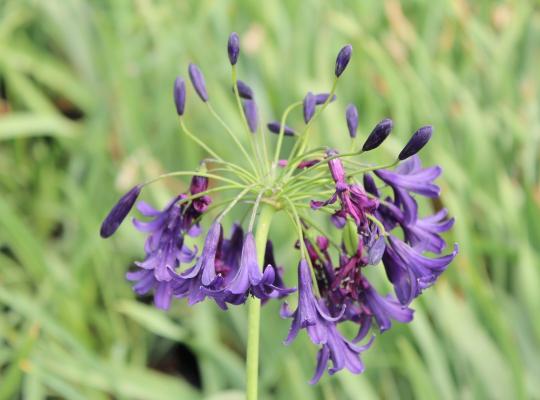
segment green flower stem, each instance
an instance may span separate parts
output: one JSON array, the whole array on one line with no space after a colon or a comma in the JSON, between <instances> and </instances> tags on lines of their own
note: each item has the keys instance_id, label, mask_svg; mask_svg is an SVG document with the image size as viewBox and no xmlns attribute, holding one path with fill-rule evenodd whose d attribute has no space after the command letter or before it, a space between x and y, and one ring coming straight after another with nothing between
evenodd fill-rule
<instances>
[{"instance_id":1,"label":"green flower stem","mask_svg":"<svg viewBox=\"0 0 540 400\"><path fill-rule=\"evenodd\" d=\"M285 110L282 116L280 123L281 124L280 129L278 140L275 151L274 158L274 168L276 168L278 163L282 145L284 134L285 128L285 124L289 113L295 108L300 106L304 103L300 101L292 104Z\"/></svg>"},{"instance_id":2,"label":"green flower stem","mask_svg":"<svg viewBox=\"0 0 540 400\"><path fill-rule=\"evenodd\" d=\"M206 104L210 112L219 123L224 127L226 131L233 140L246 159L257 176L259 176L259 171L251 158L244 147L238 139L231 129L219 115L215 110L208 100L205 104Z\"/></svg>"},{"instance_id":3,"label":"green flower stem","mask_svg":"<svg viewBox=\"0 0 540 400\"><path fill-rule=\"evenodd\" d=\"M246 396L247 400L256 400L258 396L258 375L259 353L260 317L260 312L261 304L260 300L252 296L248 297L248 327L247 348L246 371ZM257 225L255 237L258 261L259 265L263 265L267 238L272 219L275 212L274 208L266 203L262 203L260 209L260 214Z\"/></svg>"},{"instance_id":4,"label":"green flower stem","mask_svg":"<svg viewBox=\"0 0 540 400\"><path fill-rule=\"evenodd\" d=\"M162 179L178 176L200 176L214 179L220 181L228 182L236 187L241 188L245 187L245 185L231 179L226 178L219 175L211 174L200 171L175 171L177 172L166 173L153 178L143 183L144 186L148 185Z\"/></svg>"}]
</instances>

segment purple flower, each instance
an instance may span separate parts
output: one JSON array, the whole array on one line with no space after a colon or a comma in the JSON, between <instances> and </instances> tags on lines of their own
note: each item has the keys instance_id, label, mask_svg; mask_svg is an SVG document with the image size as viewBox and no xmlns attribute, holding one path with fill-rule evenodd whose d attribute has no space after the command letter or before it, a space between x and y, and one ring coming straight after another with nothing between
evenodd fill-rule
<instances>
[{"instance_id":1,"label":"purple flower","mask_svg":"<svg viewBox=\"0 0 540 400\"><path fill-rule=\"evenodd\" d=\"M350 60L352 53L352 47L350 44L343 47L338 54L337 59L336 57L335 73L336 77L339 77L343 72L347 66Z\"/></svg>"},{"instance_id":2,"label":"purple flower","mask_svg":"<svg viewBox=\"0 0 540 400\"><path fill-rule=\"evenodd\" d=\"M288 304L284 303L281 312L282 317L293 319L285 344L289 344L297 335L300 329L306 329L312 343L322 345L317 358L317 365L315 373L310 383L314 384L319 380L323 373L329 360L334 364L328 371L331 375L344 368L354 373L361 373L365 369L359 355L370 347L371 341L366 346L358 346L344 338L337 329L336 324L344 314L344 307L340 314L334 317L330 315L323 301L316 298L313 293L312 282L307 261L301 259L298 269L299 296L297 309L292 313L288 308Z\"/></svg>"},{"instance_id":3,"label":"purple flower","mask_svg":"<svg viewBox=\"0 0 540 400\"><path fill-rule=\"evenodd\" d=\"M237 62L239 56L240 50L240 42L237 32L232 32L229 37L227 49L228 49L228 55L231 65L235 65Z\"/></svg>"},{"instance_id":4,"label":"purple flower","mask_svg":"<svg viewBox=\"0 0 540 400\"><path fill-rule=\"evenodd\" d=\"M305 97L303 101L303 112L304 120L306 124L310 121L314 114L315 113L316 101L315 97L312 92L308 92Z\"/></svg>"},{"instance_id":5,"label":"purple flower","mask_svg":"<svg viewBox=\"0 0 540 400\"><path fill-rule=\"evenodd\" d=\"M194 266L179 275L171 274L175 281L174 296L181 298L187 297L190 306L204 300L207 294L202 287L214 289L219 280L216 271L216 256L219 245L222 239L222 228L220 223L214 222L209 229L205 241L201 256L197 260Z\"/></svg>"},{"instance_id":6,"label":"purple flower","mask_svg":"<svg viewBox=\"0 0 540 400\"><path fill-rule=\"evenodd\" d=\"M258 113L256 104L254 100L245 100L243 103L243 108L246 119L250 132L255 133L257 132L258 124Z\"/></svg>"},{"instance_id":7,"label":"purple flower","mask_svg":"<svg viewBox=\"0 0 540 400\"><path fill-rule=\"evenodd\" d=\"M414 155L420 151L428 142L431 138L433 131L433 126L424 126L417 130L406 145L402 150L398 156L398 160L404 160Z\"/></svg>"},{"instance_id":8,"label":"purple flower","mask_svg":"<svg viewBox=\"0 0 540 400\"><path fill-rule=\"evenodd\" d=\"M252 100L253 98L253 92L251 88L244 82L240 80L237 80L237 87L239 96L244 99ZM233 93L234 91L234 86L233 88Z\"/></svg>"},{"instance_id":9,"label":"purple flower","mask_svg":"<svg viewBox=\"0 0 540 400\"><path fill-rule=\"evenodd\" d=\"M422 168L420 160L416 155L403 162L396 168L394 172L387 170L378 170L374 172L379 178L392 187L416 193L431 198L440 196L440 188L436 185L432 183L442 172L441 168L438 166L426 168Z\"/></svg>"},{"instance_id":10,"label":"purple flower","mask_svg":"<svg viewBox=\"0 0 540 400\"><path fill-rule=\"evenodd\" d=\"M117 203L111 210L102 223L100 231L100 236L103 238L107 238L114 234L132 208L138 197L142 189L142 185L137 185L131 189L120 198Z\"/></svg>"},{"instance_id":11,"label":"purple flower","mask_svg":"<svg viewBox=\"0 0 540 400\"><path fill-rule=\"evenodd\" d=\"M393 124L392 120L387 118L378 123L374 128L368 137L363 145L362 150L366 152L374 149L381 145L388 136L393 128Z\"/></svg>"},{"instance_id":12,"label":"purple flower","mask_svg":"<svg viewBox=\"0 0 540 400\"><path fill-rule=\"evenodd\" d=\"M458 246L456 244L452 253L436 258L428 258L396 237L389 235L389 242L390 246L387 246L383 259L387 276L394 286L395 291L398 298L402 304L408 304L412 299L416 297L426 288L430 287L448 266L458 253Z\"/></svg>"},{"instance_id":13,"label":"purple flower","mask_svg":"<svg viewBox=\"0 0 540 400\"><path fill-rule=\"evenodd\" d=\"M208 96L206 88L204 76L198 67L194 64L190 62L188 69L190 79L195 90L203 102L208 101Z\"/></svg>"},{"instance_id":14,"label":"purple flower","mask_svg":"<svg viewBox=\"0 0 540 400\"><path fill-rule=\"evenodd\" d=\"M147 221L133 220L135 227L140 231L149 234L145 244L146 257L144 261L135 263L141 270L130 272L126 275L127 279L136 282L133 288L136 293L141 294L148 293L151 289L155 289L154 300L157 308L168 309L172 293L172 275L181 263L191 263L196 254L196 249L192 250L184 244L184 237L186 233L193 236L198 234L198 229L190 229L186 224L184 214L185 206L177 203L186 195L176 196L162 211L156 210L144 202L139 202L137 208L142 215L151 219Z\"/></svg>"},{"instance_id":15,"label":"purple flower","mask_svg":"<svg viewBox=\"0 0 540 400\"><path fill-rule=\"evenodd\" d=\"M383 332L391 328L392 324L391 321L392 319L399 322L407 323L413 320L413 310L403 305L391 298L391 296L383 297L377 293L377 292L366 279L363 279L364 290L363 291L363 296L364 306L375 319L381 332Z\"/></svg>"},{"instance_id":16,"label":"purple flower","mask_svg":"<svg viewBox=\"0 0 540 400\"><path fill-rule=\"evenodd\" d=\"M358 125L358 111L355 105L351 104L349 104L346 109L346 119L347 125L349 132L351 138L355 138L356 136Z\"/></svg>"},{"instance_id":17,"label":"purple flower","mask_svg":"<svg viewBox=\"0 0 540 400\"><path fill-rule=\"evenodd\" d=\"M279 134L280 133L281 125L278 121L273 121L269 123L268 122L267 126L271 133ZM289 136L294 136L295 134L294 130L291 128L285 125L284 130L284 135Z\"/></svg>"},{"instance_id":18,"label":"purple flower","mask_svg":"<svg viewBox=\"0 0 540 400\"><path fill-rule=\"evenodd\" d=\"M324 206L335 203L339 197L341 205L341 209L337 211L335 215L344 219L348 214L354 219L357 225L365 224L365 214L374 212L378 205L378 200L369 197L361 186L354 184L347 184L345 177L346 177L342 161L338 158L328 160L329 167L332 177L336 184L336 191L327 201L319 201L311 200L311 209L318 209ZM336 154L333 150L327 152L327 156L331 157Z\"/></svg>"},{"instance_id":19,"label":"purple flower","mask_svg":"<svg viewBox=\"0 0 540 400\"><path fill-rule=\"evenodd\" d=\"M328 93L320 93L315 95L315 101L316 105L320 105L324 104L327 100L330 94ZM335 101L336 97L336 95L333 95L329 102L331 102Z\"/></svg>"},{"instance_id":20,"label":"purple flower","mask_svg":"<svg viewBox=\"0 0 540 400\"><path fill-rule=\"evenodd\" d=\"M261 300L288 294L296 289L292 289L280 288L274 285L276 281L276 276L274 268L268 266L262 273L257 260L257 255L254 236L251 232L245 236L239 267L234 276L223 288L215 291L208 291L209 295L222 302L229 302L233 304L238 304L244 301L250 293Z\"/></svg>"},{"instance_id":21,"label":"purple flower","mask_svg":"<svg viewBox=\"0 0 540 400\"><path fill-rule=\"evenodd\" d=\"M181 116L184 114L185 107L186 93L185 82L181 77L177 77L174 84L174 99L177 112L178 115Z\"/></svg>"}]
</instances>

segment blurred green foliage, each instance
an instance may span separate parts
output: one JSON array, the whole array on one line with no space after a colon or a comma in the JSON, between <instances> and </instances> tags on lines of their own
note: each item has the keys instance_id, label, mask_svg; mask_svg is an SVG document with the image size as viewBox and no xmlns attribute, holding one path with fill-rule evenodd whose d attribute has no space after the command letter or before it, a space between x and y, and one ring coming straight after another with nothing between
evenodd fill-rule
<instances>
[{"instance_id":1,"label":"blurred green foliage","mask_svg":"<svg viewBox=\"0 0 540 400\"><path fill-rule=\"evenodd\" d=\"M230 88L225 46L228 34L235 29L242 38L240 77L253 85L265 120L277 117L290 102L301 99L306 91L329 90L335 56L343 43L353 43L354 57L338 88L338 99L318 122L316 130L325 143L346 149L348 141L343 114L346 103L355 102L360 109L360 138L382 117L393 117L397 129L386 145L387 157L397 152L417 126L432 123L437 133L422 155L424 161L443 165L442 200L458 221L449 240L460 242L461 253L439 283L415 303L415 321L383 334L365 355L366 371L361 377L342 372L313 387L306 384L315 366L315 350L303 335L289 349L281 345L289 324L279 319L276 304L264 307L262 324L261 399L366 399L389 398L442 399L540 399L540 188L539 183L540 115L538 66L540 62L540 12L536 1L322 1L287 2L267 1L166 1L0 0L0 74L4 96L0 108L0 399L23 398L111 399L242 399L246 317L243 307L224 314L211 303L189 308L181 301L165 314L135 299L123 275L133 260L142 257L142 237L125 225L112 240L102 241L98 234L100 221L120 194L136 182L170 169L193 169L202 153L180 135L172 101L172 83L177 73L185 75L188 61L196 61L205 73L211 98L219 111L239 127ZM234 151L190 90L187 111L192 130L226 150ZM272 229L284 239L278 244L278 261L290 269L296 257L285 224L278 220ZM157 184L144 198L160 205L187 184L186 180Z\"/></svg>"}]
</instances>

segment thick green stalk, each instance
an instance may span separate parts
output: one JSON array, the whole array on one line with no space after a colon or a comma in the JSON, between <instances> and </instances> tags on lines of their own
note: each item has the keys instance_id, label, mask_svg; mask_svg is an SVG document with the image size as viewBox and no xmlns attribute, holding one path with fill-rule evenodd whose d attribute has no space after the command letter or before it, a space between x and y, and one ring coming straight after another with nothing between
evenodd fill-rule
<instances>
[{"instance_id":1,"label":"thick green stalk","mask_svg":"<svg viewBox=\"0 0 540 400\"><path fill-rule=\"evenodd\" d=\"M246 396L247 400L256 400L258 395L258 375L259 353L260 315L261 304L260 300L254 297L248 297L248 329L246 371ZM261 206L255 237L257 251L258 263L262 266L264 259L267 238L271 222L275 209L270 205L263 203Z\"/></svg>"}]
</instances>

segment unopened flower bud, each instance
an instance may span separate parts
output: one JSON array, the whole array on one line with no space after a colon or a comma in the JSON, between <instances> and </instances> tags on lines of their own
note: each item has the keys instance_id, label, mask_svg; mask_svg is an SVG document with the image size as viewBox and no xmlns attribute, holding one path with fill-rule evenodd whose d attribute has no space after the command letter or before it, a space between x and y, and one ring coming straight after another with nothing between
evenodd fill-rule
<instances>
[{"instance_id":1,"label":"unopened flower bud","mask_svg":"<svg viewBox=\"0 0 540 400\"><path fill-rule=\"evenodd\" d=\"M229 35L227 50L228 48L228 55L231 65L235 65L237 62L239 56L240 50L240 41L237 33L235 32L234 32Z\"/></svg>"},{"instance_id":2,"label":"unopened flower bud","mask_svg":"<svg viewBox=\"0 0 540 400\"><path fill-rule=\"evenodd\" d=\"M240 80L237 80L237 87L239 96L244 99L252 100L253 98L253 92L251 88L244 82ZM233 93L234 91L234 86L233 88Z\"/></svg>"},{"instance_id":3,"label":"unopened flower bud","mask_svg":"<svg viewBox=\"0 0 540 400\"><path fill-rule=\"evenodd\" d=\"M393 123L392 120L387 118L378 123L374 128L368 137L363 145L362 150L366 152L374 149L381 145L390 133L393 127Z\"/></svg>"},{"instance_id":4,"label":"unopened flower bud","mask_svg":"<svg viewBox=\"0 0 540 400\"><path fill-rule=\"evenodd\" d=\"M190 62L188 69L190 79L195 90L203 102L208 101L208 96L205 83L204 77L202 73L198 67L194 64Z\"/></svg>"},{"instance_id":5,"label":"unopened flower bud","mask_svg":"<svg viewBox=\"0 0 540 400\"><path fill-rule=\"evenodd\" d=\"M173 90L175 104L178 116L182 116L184 114L185 106L186 93L185 82L181 77L177 77L174 83L174 92Z\"/></svg>"},{"instance_id":6,"label":"unopened flower bud","mask_svg":"<svg viewBox=\"0 0 540 400\"><path fill-rule=\"evenodd\" d=\"M409 141L405 146L398 156L398 160L404 160L419 152L427 143L430 139L432 135L433 129L430 125L419 128L413 135Z\"/></svg>"},{"instance_id":7,"label":"unopened flower bud","mask_svg":"<svg viewBox=\"0 0 540 400\"><path fill-rule=\"evenodd\" d=\"M304 120L306 124L310 121L314 114L315 113L316 101L315 97L312 92L308 92L303 101L303 112Z\"/></svg>"},{"instance_id":8,"label":"unopened flower bud","mask_svg":"<svg viewBox=\"0 0 540 400\"><path fill-rule=\"evenodd\" d=\"M351 104L349 104L346 109L346 120L349 132L351 138L355 138L356 136L358 125L358 111L355 105Z\"/></svg>"},{"instance_id":9,"label":"unopened flower bud","mask_svg":"<svg viewBox=\"0 0 540 400\"><path fill-rule=\"evenodd\" d=\"M134 187L120 198L117 203L111 210L101 225L100 234L102 238L108 238L115 232L132 208L138 197L142 188L141 184Z\"/></svg>"},{"instance_id":10,"label":"unopened flower bud","mask_svg":"<svg viewBox=\"0 0 540 400\"><path fill-rule=\"evenodd\" d=\"M257 133L258 123L258 113L256 104L254 100L245 100L243 103L243 108L249 129L253 133Z\"/></svg>"},{"instance_id":11,"label":"unopened flower bud","mask_svg":"<svg viewBox=\"0 0 540 400\"><path fill-rule=\"evenodd\" d=\"M335 73L336 77L339 77L343 72L347 66L350 60L352 53L352 46L349 44L342 48L338 54L337 59L336 57Z\"/></svg>"},{"instance_id":12,"label":"unopened flower bud","mask_svg":"<svg viewBox=\"0 0 540 400\"><path fill-rule=\"evenodd\" d=\"M268 122L267 126L271 133L279 134L280 133L281 125L278 121L273 121L269 123ZM295 134L294 130L291 128L285 125L284 130L284 135L289 136L294 136Z\"/></svg>"},{"instance_id":13,"label":"unopened flower bud","mask_svg":"<svg viewBox=\"0 0 540 400\"><path fill-rule=\"evenodd\" d=\"M315 95L315 101L316 105L320 105L325 103L329 96L329 93L320 93ZM329 102L329 103L335 101L336 99L336 95L333 95Z\"/></svg>"}]
</instances>

